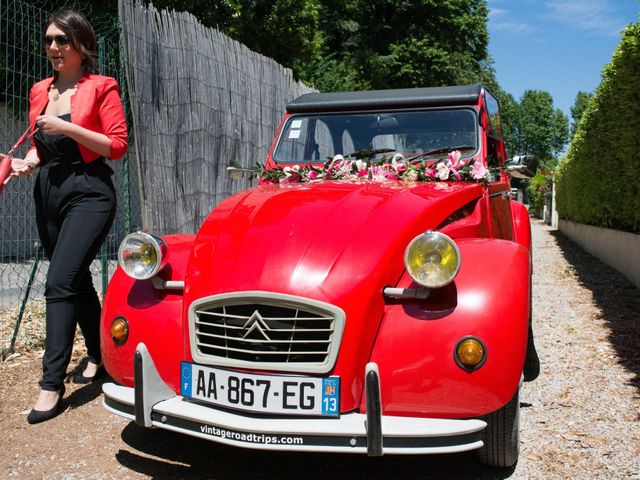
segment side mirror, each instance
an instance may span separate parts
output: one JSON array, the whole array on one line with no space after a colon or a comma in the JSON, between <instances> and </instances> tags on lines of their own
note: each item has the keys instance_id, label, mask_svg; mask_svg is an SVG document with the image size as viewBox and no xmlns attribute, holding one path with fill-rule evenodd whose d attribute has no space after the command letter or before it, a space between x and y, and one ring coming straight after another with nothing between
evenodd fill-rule
<instances>
[{"instance_id":1,"label":"side mirror","mask_svg":"<svg viewBox=\"0 0 640 480\"><path fill-rule=\"evenodd\" d=\"M519 155L510 159L506 168L507 172L513 177L518 178L533 178L537 169L538 163L537 159L532 155Z\"/></svg>"},{"instance_id":2,"label":"side mirror","mask_svg":"<svg viewBox=\"0 0 640 480\"><path fill-rule=\"evenodd\" d=\"M231 160L226 170L227 170L229 177L233 180L241 180L244 176L245 172L252 174L254 170L242 167L237 161Z\"/></svg>"}]
</instances>

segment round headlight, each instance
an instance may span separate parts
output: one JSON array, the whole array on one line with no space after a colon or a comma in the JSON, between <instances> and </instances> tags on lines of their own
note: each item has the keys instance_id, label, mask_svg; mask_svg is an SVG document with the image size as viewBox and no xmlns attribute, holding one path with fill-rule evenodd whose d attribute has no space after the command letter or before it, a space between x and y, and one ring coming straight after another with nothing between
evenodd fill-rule
<instances>
[{"instance_id":1,"label":"round headlight","mask_svg":"<svg viewBox=\"0 0 640 480\"><path fill-rule=\"evenodd\" d=\"M453 281L459 270L461 258L459 249L452 239L443 233L429 230L413 239L406 248L404 258L405 267L410 276L418 283L426 287L433 288L443 287Z\"/></svg>"},{"instance_id":2,"label":"round headlight","mask_svg":"<svg viewBox=\"0 0 640 480\"><path fill-rule=\"evenodd\" d=\"M153 277L161 268L164 251L166 247L162 240L150 234L142 232L136 232L126 236L121 243L118 252L118 258L119 264L126 274L135 279L142 280Z\"/></svg>"}]
</instances>

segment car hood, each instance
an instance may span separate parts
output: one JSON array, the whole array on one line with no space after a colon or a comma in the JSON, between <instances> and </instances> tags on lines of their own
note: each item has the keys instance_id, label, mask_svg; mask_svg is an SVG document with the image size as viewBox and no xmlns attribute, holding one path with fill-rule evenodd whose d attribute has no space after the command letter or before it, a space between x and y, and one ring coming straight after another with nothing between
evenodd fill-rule
<instances>
[{"instance_id":1,"label":"car hood","mask_svg":"<svg viewBox=\"0 0 640 480\"><path fill-rule=\"evenodd\" d=\"M383 287L396 285L404 271L403 256L405 247L413 237L428 229L435 229L452 213L482 195L482 187L478 184L422 183L410 185L397 182L326 182L280 185L262 185L239 193L223 201L208 217L196 237L185 277L185 312L193 301L212 295L240 291L266 291L306 297L340 307L346 313L346 323L338 361L332 373L341 376L344 391L349 388L355 409L361 391L363 372L384 312Z\"/></svg>"}]
</instances>

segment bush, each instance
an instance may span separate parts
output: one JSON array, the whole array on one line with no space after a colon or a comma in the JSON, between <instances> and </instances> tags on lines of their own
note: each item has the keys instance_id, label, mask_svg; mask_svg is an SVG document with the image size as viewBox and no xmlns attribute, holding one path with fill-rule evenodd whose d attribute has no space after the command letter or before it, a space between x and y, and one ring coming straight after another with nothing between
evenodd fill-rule
<instances>
[{"instance_id":1,"label":"bush","mask_svg":"<svg viewBox=\"0 0 640 480\"><path fill-rule=\"evenodd\" d=\"M542 169L541 168L532 179L528 188L530 203L530 209L536 217L541 218L543 213L543 209L546 195L552 193L553 181L553 171Z\"/></svg>"},{"instance_id":2,"label":"bush","mask_svg":"<svg viewBox=\"0 0 640 480\"><path fill-rule=\"evenodd\" d=\"M566 157L561 161L556 173L556 188L557 208L560 216L582 223L633 232L640 234L640 111L640 24L636 23L627 27L610 63L603 70L601 82L581 120Z\"/></svg>"}]
</instances>

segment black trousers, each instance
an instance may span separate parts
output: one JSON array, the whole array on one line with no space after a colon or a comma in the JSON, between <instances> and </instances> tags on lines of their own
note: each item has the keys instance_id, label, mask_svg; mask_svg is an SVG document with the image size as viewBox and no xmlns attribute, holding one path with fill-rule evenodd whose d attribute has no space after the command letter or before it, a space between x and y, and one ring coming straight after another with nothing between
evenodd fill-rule
<instances>
[{"instance_id":1,"label":"black trousers","mask_svg":"<svg viewBox=\"0 0 640 480\"><path fill-rule=\"evenodd\" d=\"M61 388L71 356L76 325L80 325L90 359L97 364L101 362L99 327L101 307L92 280L89 268L112 225L116 208L116 197L108 168L104 164L89 165L77 164L71 165L43 165L39 172L34 194L36 202L36 217L39 234L46 255L50 261L45 287L46 307L46 337L41 388L45 390L55 391Z\"/></svg>"}]
</instances>

